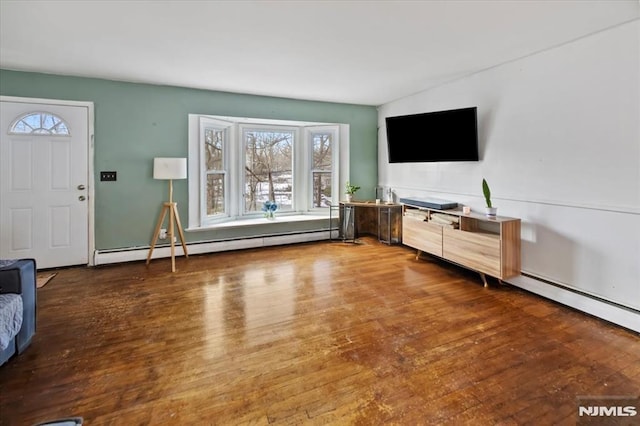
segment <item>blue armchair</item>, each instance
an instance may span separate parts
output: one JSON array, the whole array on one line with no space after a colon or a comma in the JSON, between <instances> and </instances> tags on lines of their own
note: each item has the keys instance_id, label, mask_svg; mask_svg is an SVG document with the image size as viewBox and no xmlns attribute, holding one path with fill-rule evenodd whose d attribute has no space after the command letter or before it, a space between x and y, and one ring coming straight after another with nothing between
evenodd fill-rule
<instances>
[{"instance_id":1,"label":"blue armchair","mask_svg":"<svg viewBox=\"0 0 640 426\"><path fill-rule=\"evenodd\" d=\"M4 364L7 360L15 354L20 354L28 347L31 342L36 330L36 307L37 303L36 286L36 263L34 259L23 259L15 261L0 261L0 295L19 295L21 300L22 310L22 323L18 332L11 339L7 347L0 351L0 365ZM3 300L11 300L11 297L3 298ZM0 306L1 311L4 306ZM0 321L4 321L1 316Z\"/></svg>"}]
</instances>

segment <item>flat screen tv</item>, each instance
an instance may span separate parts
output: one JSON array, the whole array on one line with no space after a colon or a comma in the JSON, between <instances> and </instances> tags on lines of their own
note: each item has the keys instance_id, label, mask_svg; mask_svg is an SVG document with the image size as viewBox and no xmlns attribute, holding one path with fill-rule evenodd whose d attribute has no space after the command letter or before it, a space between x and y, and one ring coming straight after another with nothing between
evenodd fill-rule
<instances>
[{"instance_id":1,"label":"flat screen tv","mask_svg":"<svg viewBox=\"0 0 640 426\"><path fill-rule=\"evenodd\" d=\"M386 117L386 126L389 163L426 162L467 161L478 161L477 107L466 108L391 117Z\"/></svg>"}]
</instances>

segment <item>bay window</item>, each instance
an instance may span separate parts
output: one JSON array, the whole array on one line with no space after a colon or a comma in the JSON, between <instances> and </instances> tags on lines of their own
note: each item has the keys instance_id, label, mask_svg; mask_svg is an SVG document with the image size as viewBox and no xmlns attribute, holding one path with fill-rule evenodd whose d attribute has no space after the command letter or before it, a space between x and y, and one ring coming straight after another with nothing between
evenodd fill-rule
<instances>
[{"instance_id":1,"label":"bay window","mask_svg":"<svg viewBox=\"0 0 640 426\"><path fill-rule=\"evenodd\" d=\"M263 216L262 208L265 202L272 201L278 205L278 218L283 221L293 217L308 214L328 216L330 205L338 203L339 185L348 170L348 125L198 115L189 114L189 228L207 228L231 222L240 224ZM341 134L346 141L340 143Z\"/></svg>"}]
</instances>

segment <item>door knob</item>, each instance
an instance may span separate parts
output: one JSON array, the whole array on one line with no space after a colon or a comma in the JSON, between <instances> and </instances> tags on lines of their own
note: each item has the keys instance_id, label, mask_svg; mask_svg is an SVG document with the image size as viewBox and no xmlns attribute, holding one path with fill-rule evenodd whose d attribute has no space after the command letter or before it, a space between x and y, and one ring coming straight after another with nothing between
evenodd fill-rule
<instances>
[{"instance_id":1,"label":"door knob","mask_svg":"<svg viewBox=\"0 0 640 426\"><path fill-rule=\"evenodd\" d=\"M87 198L83 195L82 195L77 198L81 201L85 201L86 199Z\"/></svg>"},{"instance_id":2,"label":"door knob","mask_svg":"<svg viewBox=\"0 0 640 426\"><path fill-rule=\"evenodd\" d=\"M78 191L79 190L83 190L85 189L85 185L81 184L77 186Z\"/></svg>"}]
</instances>

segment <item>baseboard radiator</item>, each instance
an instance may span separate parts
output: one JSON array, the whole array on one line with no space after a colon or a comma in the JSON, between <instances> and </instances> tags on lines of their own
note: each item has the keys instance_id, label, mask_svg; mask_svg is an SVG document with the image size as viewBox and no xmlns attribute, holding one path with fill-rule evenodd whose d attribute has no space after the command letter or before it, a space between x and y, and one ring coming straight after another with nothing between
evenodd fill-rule
<instances>
[{"instance_id":1,"label":"baseboard radiator","mask_svg":"<svg viewBox=\"0 0 640 426\"><path fill-rule=\"evenodd\" d=\"M616 303L569 287L525 272L520 276L507 280L508 283L515 286L596 317L600 318L636 332L640 334L640 311Z\"/></svg>"},{"instance_id":2,"label":"baseboard radiator","mask_svg":"<svg viewBox=\"0 0 640 426\"><path fill-rule=\"evenodd\" d=\"M329 229L309 232L262 236L238 239L220 240L203 242L187 243L187 249L189 254L201 254L244 249L253 248L326 240L330 239ZM94 254L94 266L102 265L134 261L146 260L149 250L149 246L107 250L96 250ZM154 247L152 259L163 258L170 257L170 245L163 245ZM175 246L175 250L176 256L181 256L185 253L179 241Z\"/></svg>"}]
</instances>

